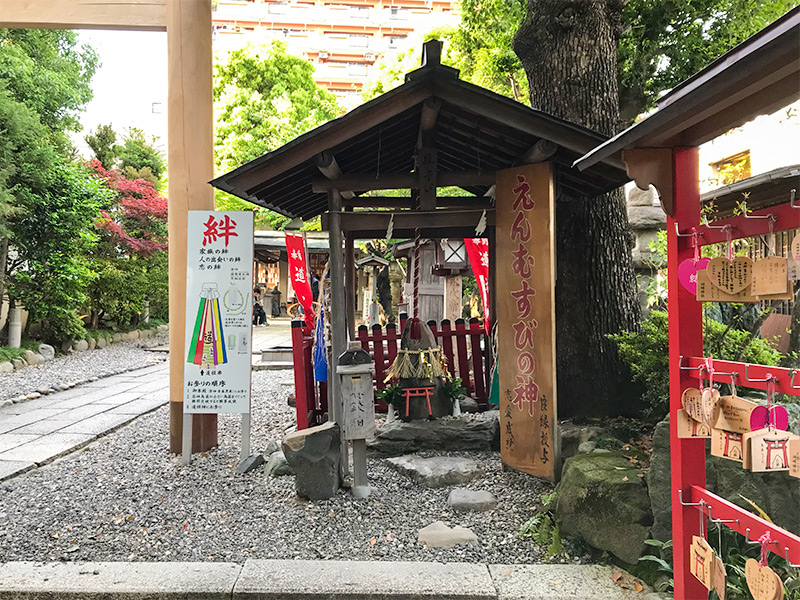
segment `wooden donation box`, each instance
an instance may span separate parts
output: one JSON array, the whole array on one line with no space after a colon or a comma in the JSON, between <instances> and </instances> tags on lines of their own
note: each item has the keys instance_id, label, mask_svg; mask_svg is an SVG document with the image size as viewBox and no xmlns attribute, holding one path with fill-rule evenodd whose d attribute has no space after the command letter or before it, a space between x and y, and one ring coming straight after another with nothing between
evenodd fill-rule
<instances>
[{"instance_id":1,"label":"wooden donation box","mask_svg":"<svg viewBox=\"0 0 800 600\"><path fill-rule=\"evenodd\" d=\"M539 163L498 171L496 177L496 302L498 328L498 369L500 397L501 456L504 463L513 468L537 476L554 480L559 460L557 442L555 354L554 241L554 201L551 169L549 163Z\"/></svg>"}]
</instances>

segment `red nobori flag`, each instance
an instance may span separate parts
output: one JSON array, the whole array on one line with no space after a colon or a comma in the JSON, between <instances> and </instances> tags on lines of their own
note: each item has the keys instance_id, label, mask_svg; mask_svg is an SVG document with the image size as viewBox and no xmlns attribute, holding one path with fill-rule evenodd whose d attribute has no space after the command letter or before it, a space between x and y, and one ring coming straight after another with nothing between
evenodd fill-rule
<instances>
[{"instance_id":1,"label":"red nobori flag","mask_svg":"<svg viewBox=\"0 0 800 600\"><path fill-rule=\"evenodd\" d=\"M484 310L485 320L485 327L488 335L490 332L490 312L488 299L489 289L489 252L488 239L484 238L465 238L464 242L472 269L474 275L479 289Z\"/></svg>"},{"instance_id":2,"label":"red nobori flag","mask_svg":"<svg viewBox=\"0 0 800 600\"><path fill-rule=\"evenodd\" d=\"M287 248L290 282L293 289L304 311L304 318L307 325L313 329L315 319L313 309L313 298L311 290L309 274L307 268L304 241L302 236L298 235L286 234L286 244Z\"/></svg>"}]
</instances>

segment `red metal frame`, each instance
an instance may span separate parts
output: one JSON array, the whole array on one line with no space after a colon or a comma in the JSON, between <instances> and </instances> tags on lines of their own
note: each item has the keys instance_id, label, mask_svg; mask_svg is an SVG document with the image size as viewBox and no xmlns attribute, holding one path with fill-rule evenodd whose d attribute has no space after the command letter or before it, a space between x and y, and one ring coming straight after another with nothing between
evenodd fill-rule
<instances>
[{"instance_id":1,"label":"red metal frame","mask_svg":"<svg viewBox=\"0 0 800 600\"><path fill-rule=\"evenodd\" d=\"M703 439L682 439L677 437L676 411L681 408L681 395L686 388L697 386L698 367L703 367L702 304L678 282L678 265L685 259L693 258L695 239L701 245L726 242L729 232L700 225L700 203L697 148L674 148L673 154L674 200L675 216L667 219L670 386L671 440L671 490L673 525L673 552L675 600L694 600L708 597L708 591L689 571L689 547L693 536L700 535L700 521L696 512L700 510L717 522L721 522L753 541L768 531L774 543L769 545L770 550L796 564L800 561L800 537L776 526L717 496L705 489L705 444ZM766 379L771 378L776 392L797 394L798 387L792 385L793 370L714 359L714 371L736 374L736 386L766 389ZM769 219L747 219L742 215L714 222L713 227L728 225L731 240L769 233ZM753 216L777 216L772 226L774 232L800 227L800 211L791 207L788 203L749 213Z\"/></svg>"}]
</instances>

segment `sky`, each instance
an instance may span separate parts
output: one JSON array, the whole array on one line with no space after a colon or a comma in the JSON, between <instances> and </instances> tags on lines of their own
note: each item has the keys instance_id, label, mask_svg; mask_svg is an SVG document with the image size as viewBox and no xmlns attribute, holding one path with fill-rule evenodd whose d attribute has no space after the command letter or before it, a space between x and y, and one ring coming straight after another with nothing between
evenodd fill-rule
<instances>
[{"instance_id":1,"label":"sky","mask_svg":"<svg viewBox=\"0 0 800 600\"><path fill-rule=\"evenodd\" d=\"M79 31L79 40L92 46L98 52L101 64L92 81L94 98L87 106L81 116L83 131L73 134L73 140L82 156L88 158L91 153L83 139L86 134L101 124L111 124L120 137L128 127L134 126L143 129L148 138L155 136L159 138L156 145L166 156L167 137L167 38L164 32L100 31Z\"/></svg>"}]
</instances>

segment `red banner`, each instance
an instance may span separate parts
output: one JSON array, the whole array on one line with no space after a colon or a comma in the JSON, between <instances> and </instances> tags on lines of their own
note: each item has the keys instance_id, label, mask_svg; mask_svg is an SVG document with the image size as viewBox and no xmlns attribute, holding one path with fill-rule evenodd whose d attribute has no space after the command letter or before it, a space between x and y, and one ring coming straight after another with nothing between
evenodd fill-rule
<instances>
[{"instance_id":1,"label":"red banner","mask_svg":"<svg viewBox=\"0 0 800 600\"><path fill-rule=\"evenodd\" d=\"M301 235L286 234L286 242L288 258L289 272L289 279L296 296L304 311L304 318L306 323L310 328L314 328L315 321L313 309L313 300L306 260L304 240Z\"/></svg>"},{"instance_id":2,"label":"red banner","mask_svg":"<svg viewBox=\"0 0 800 600\"><path fill-rule=\"evenodd\" d=\"M465 238L464 242L472 269L474 275L479 289L484 310L485 320L485 327L488 335L490 332L490 317L489 300L488 296L489 292L489 252L488 239L484 238Z\"/></svg>"}]
</instances>

